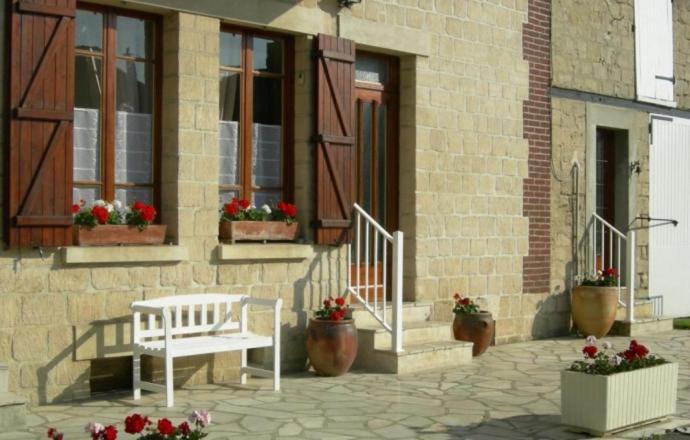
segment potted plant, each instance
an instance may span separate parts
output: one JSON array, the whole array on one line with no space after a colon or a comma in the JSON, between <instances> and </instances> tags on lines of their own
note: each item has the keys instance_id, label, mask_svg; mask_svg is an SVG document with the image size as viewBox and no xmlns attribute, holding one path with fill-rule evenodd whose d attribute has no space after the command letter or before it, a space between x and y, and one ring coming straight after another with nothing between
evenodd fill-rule
<instances>
[{"instance_id":1,"label":"potted plant","mask_svg":"<svg viewBox=\"0 0 690 440\"><path fill-rule=\"evenodd\" d=\"M487 311L480 311L479 306L468 297L463 297L456 293L453 295L454 301L453 312L455 316L452 326L453 333L455 340L473 342L473 356L478 356L485 352L492 341L495 327L491 313Z\"/></svg>"},{"instance_id":2,"label":"potted plant","mask_svg":"<svg viewBox=\"0 0 690 440\"><path fill-rule=\"evenodd\" d=\"M600 436L660 419L674 413L676 409L678 367L677 363L670 363L662 358L649 354L648 348L633 339L626 350L617 353L609 342L603 342L601 352L597 346L595 337L589 336L583 350L584 360L574 361L570 368L561 372L561 397L562 423L597 436Z\"/></svg>"},{"instance_id":3,"label":"potted plant","mask_svg":"<svg viewBox=\"0 0 690 440\"><path fill-rule=\"evenodd\" d=\"M343 297L327 298L320 309L316 311L307 328L306 350L311 364L318 375L327 376L339 376L347 373L355 359L358 347L357 332L350 310L346 305Z\"/></svg>"},{"instance_id":4,"label":"potted plant","mask_svg":"<svg viewBox=\"0 0 690 440\"><path fill-rule=\"evenodd\" d=\"M72 209L74 226L73 231L73 240L76 245L85 246L162 244L165 238L166 225L152 225L157 215L156 209L151 205L138 201L123 209L122 203L116 200L111 203L101 200L97 200L89 207L83 200L78 204L73 204Z\"/></svg>"},{"instance_id":5,"label":"potted plant","mask_svg":"<svg viewBox=\"0 0 690 440\"><path fill-rule=\"evenodd\" d=\"M297 209L295 205L281 201L272 209L268 204L256 209L248 200L234 198L223 206L219 227L219 236L221 240L233 243L237 241L295 241L300 227L296 221Z\"/></svg>"},{"instance_id":6,"label":"potted plant","mask_svg":"<svg viewBox=\"0 0 690 440\"><path fill-rule=\"evenodd\" d=\"M574 324L583 336L592 335L598 338L605 336L614 324L619 301L618 274L614 268L609 268L598 272L597 277L593 279L585 278L580 285L573 289L571 295L571 312Z\"/></svg>"}]
</instances>

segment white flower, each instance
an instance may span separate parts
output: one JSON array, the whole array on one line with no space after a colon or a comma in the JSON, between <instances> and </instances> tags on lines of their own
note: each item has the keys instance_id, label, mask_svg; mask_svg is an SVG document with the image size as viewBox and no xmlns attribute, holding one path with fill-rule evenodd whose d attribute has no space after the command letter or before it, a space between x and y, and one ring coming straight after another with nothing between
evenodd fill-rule
<instances>
[{"instance_id":1,"label":"white flower","mask_svg":"<svg viewBox=\"0 0 690 440\"><path fill-rule=\"evenodd\" d=\"M610 342L606 341L605 340L602 344L602 347L606 350L608 350L612 348L612 344Z\"/></svg>"},{"instance_id":2,"label":"white flower","mask_svg":"<svg viewBox=\"0 0 690 440\"><path fill-rule=\"evenodd\" d=\"M130 214L132 211L131 207L130 206L126 206L124 210L124 211L126 214Z\"/></svg>"},{"instance_id":3,"label":"white flower","mask_svg":"<svg viewBox=\"0 0 690 440\"><path fill-rule=\"evenodd\" d=\"M195 424L199 423L204 427L208 426L211 422L211 417L210 413L206 410L195 410L191 415L190 413L189 419L190 423Z\"/></svg>"},{"instance_id":4,"label":"white flower","mask_svg":"<svg viewBox=\"0 0 690 440\"><path fill-rule=\"evenodd\" d=\"M111 213L113 211L114 207L112 204L108 203L107 202L105 206L108 213Z\"/></svg>"},{"instance_id":5,"label":"white flower","mask_svg":"<svg viewBox=\"0 0 690 440\"><path fill-rule=\"evenodd\" d=\"M621 364L623 360L623 358L617 355L616 355L609 358L609 364L612 366L617 366Z\"/></svg>"},{"instance_id":6,"label":"white flower","mask_svg":"<svg viewBox=\"0 0 690 440\"><path fill-rule=\"evenodd\" d=\"M106 202L105 201L101 199L98 199L93 202L94 207L95 206L105 206L106 204Z\"/></svg>"},{"instance_id":7,"label":"white flower","mask_svg":"<svg viewBox=\"0 0 690 440\"><path fill-rule=\"evenodd\" d=\"M101 424L96 422L90 422L85 426L84 431L88 433L94 434L98 434L106 428Z\"/></svg>"},{"instance_id":8,"label":"white flower","mask_svg":"<svg viewBox=\"0 0 690 440\"><path fill-rule=\"evenodd\" d=\"M118 200L114 200L113 203L114 208L118 210L118 211L122 209L122 203Z\"/></svg>"},{"instance_id":9,"label":"white flower","mask_svg":"<svg viewBox=\"0 0 690 440\"><path fill-rule=\"evenodd\" d=\"M595 345L597 340L595 336L591 335L586 338L586 346L593 346Z\"/></svg>"},{"instance_id":10,"label":"white flower","mask_svg":"<svg viewBox=\"0 0 690 440\"><path fill-rule=\"evenodd\" d=\"M266 204L265 204L260 208L267 214L271 214L271 208Z\"/></svg>"}]
</instances>

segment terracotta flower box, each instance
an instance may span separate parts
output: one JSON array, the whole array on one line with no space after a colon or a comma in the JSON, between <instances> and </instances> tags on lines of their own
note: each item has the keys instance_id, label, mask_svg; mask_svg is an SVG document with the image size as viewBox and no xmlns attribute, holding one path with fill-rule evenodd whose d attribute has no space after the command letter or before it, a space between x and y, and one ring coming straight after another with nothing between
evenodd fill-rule
<instances>
[{"instance_id":1,"label":"terracotta flower box","mask_svg":"<svg viewBox=\"0 0 690 440\"><path fill-rule=\"evenodd\" d=\"M678 381L678 363L668 363L661 365L608 375L597 375L565 370L561 374L561 397L562 423L578 431L584 431L596 436L600 436L656 421L675 413Z\"/></svg>"},{"instance_id":2,"label":"terracotta flower box","mask_svg":"<svg viewBox=\"0 0 690 440\"><path fill-rule=\"evenodd\" d=\"M102 246L125 245L158 245L163 244L165 237L167 225L150 225L144 229L140 229L136 226L122 225L98 225L94 227L79 226L75 225L73 228L73 241L75 245L84 246Z\"/></svg>"},{"instance_id":3,"label":"terracotta flower box","mask_svg":"<svg viewBox=\"0 0 690 440\"><path fill-rule=\"evenodd\" d=\"M219 236L221 241L234 243L237 241L294 241L297 237L299 230L299 226L297 222L289 223L282 221L221 221L219 224Z\"/></svg>"}]
</instances>

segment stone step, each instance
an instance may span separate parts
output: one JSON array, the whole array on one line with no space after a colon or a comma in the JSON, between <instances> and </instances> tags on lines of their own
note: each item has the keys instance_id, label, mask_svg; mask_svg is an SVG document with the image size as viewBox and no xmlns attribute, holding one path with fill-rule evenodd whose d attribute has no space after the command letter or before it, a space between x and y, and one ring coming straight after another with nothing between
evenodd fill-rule
<instances>
[{"instance_id":1,"label":"stone step","mask_svg":"<svg viewBox=\"0 0 690 440\"><path fill-rule=\"evenodd\" d=\"M417 344L405 344L403 352L397 353L387 350L373 350L363 357L359 352L355 364L355 368L364 369L371 372L401 374L407 374L432 369L452 367L470 363L472 359L472 343L457 341L440 341Z\"/></svg>"},{"instance_id":2,"label":"stone step","mask_svg":"<svg viewBox=\"0 0 690 440\"><path fill-rule=\"evenodd\" d=\"M673 330L673 318L667 317L662 317L660 318L643 318L637 319L632 323L626 322L622 320L616 320L612 328L609 332L609 335L636 337L665 332Z\"/></svg>"},{"instance_id":3,"label":"stone step","mask_svg":"<svg viewBox=\"0 0 690 440\"><path fill-rule=\"evenodd\" d=\"M9 376L9 372L7 364L3 363L0 363L0 393L3 393L8 391Z\"/></svg>"},{"instance_id":4,"label":"stone step","mask_svg":"<svg viewBox=\"0 0 690 440\"><path fill-rule=\"evenodd\" d=\"M427 303L407 302L403 304L403 323L418 321L425 321L429 319L431 315L433 306L432 303ZM358 328L374 327L380 325L376 319L366 310L360 304L352 305L352 315ZM387 302L386 313L386 319L390 324L392 316L392 307ZM378 310L381 311L383 309L379 306Z\"/></svg>"},{"instance_id":5,"label":"stone step","mask_svg":"<svg viewBox=\"0 0 690 440\"><path fill-rule=\"evenodd\" d=\"M634 315L636 320L637 318L644 319L653 318L653 306L651 300L641 299L635 299ZM626 318L627 308L619 304L616 315L616 320L620 320L622 321Z\"/></svg>"},{"instance_id":6,"label":"stone step","mask_svg":"<svg viewBox=\"0 0 690 440\"><path fill-rule=\"evenodd\" d=\"M20 396L12 393L4 392L0 392L0 432L15 431L24 426L26 421L26 400Z\"/></svg>"},{"instance_id":7,"label":"stone step","mask_svg":"<svg viewBox=\"0 0 690 440\"><path fill-rule=\"evenodd\" d=\"M409 322L404 322L403 337L403 344L406 346L412 344L418 344L429 342L449 341L453 340L452 333L451 324L447 322L435 321L413 321ZM392 337L390 333L384 329L379 325L376 326L358 327L358 340L359 346L366 350L383 349L381 350L390 349Z\"/></svg>"}]
</instances>

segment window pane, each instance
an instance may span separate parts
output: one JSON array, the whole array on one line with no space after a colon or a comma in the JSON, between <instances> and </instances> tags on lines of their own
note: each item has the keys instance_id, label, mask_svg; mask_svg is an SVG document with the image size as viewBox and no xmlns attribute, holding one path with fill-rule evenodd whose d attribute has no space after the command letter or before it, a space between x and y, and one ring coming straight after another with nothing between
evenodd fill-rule
<instances>
[{"instance_id":1,"label":"window pane","mask_svg":"<svg viewBox=\"0 0 690 440\"><path fill-rule=\"evenodd\" d=\"M253 68L255 71L276 73L282 73L283 69L282 64L283 44L282 40L257 37L253 37Z\"/></svg>"},{"instance_id":2,"label":"window pane","mask_svg":"<svg viewBox=\"0 0 690 440\"><path fill-rule=\"evenodd\" d=\"M240 111L240 74L233 72L221 72L220 85L220 97L219 101L220 107L220 119L226 121L239 121Z\"/></svg>"},{"instance_id":3,"label":"window pane","mask_svg":"<svg viewBox=\"0 0 690 440\"><path fill-rule=\"evenodd\" d=\"M79 204L81 200L85 200L86 206L90 206L92 203L94 201L101 198L100 193L100 189L97 187L74 187L73 190L73 203Z\"/></svg>"},{"instance_id":4,"label":"window pane","mask_svg":"<svg viewBox=\"0 0 690 440\"><path fill-rule=\"evenodd\" d=\"M220 110L219 133L219 152L220 158L219 162L220 180L220 184L234 185L239 184L240 172L239 132L240 74L231 72L222 72L220 83Z\"/></svg>"},{"instance_id":5,"label":"window pane","mask_svg":"<svg viewBox=\"0 0 690 440\"><path fill-rule=\"evenodd\" d=\"M281 104L282 98L282 80L271 78L258 78L254 78L254 122L252 126L252 182L254 186L263 187L282 187L282 108Z\"/></svg>"},{"instance_id":6,"label":"window pane","mask_svg":"<svg viewBox=\"0 0 690 440\"><path fill-rule=\"evenodd\" d=\"M371 200L372 198L372 165L373 161L372 150L372 102L362 102L362 121L363 125L362 130L361 162L362 174L361 180L363 196L362 207L368 212L372 212Z\"/></svg>"},{"instance_id":7,"label":"window pane","mask_svg":"<svg viewBox=\"0 0 690 440\"><path fill-rule=\"evenodd\" d=\"M242 38L241 34L222 32L220 39L220 62L221 66L238 68L241 66L242 42Z\"/></svg>"},{"instance_id":8,"label":"window pane","mask_svg":"<svg viewBox=\"0 0 690 440\"><path fill-rule=\"evenodd\" d=\"M272 125L282 125L282 80L276 78L254 77L253 122L256 123Z\"/></svg>"},{"instance_id":9,"label":"window pane","mask_svg":"<svg viewBox=\"0 0 690 440\"><path fill-rule=\"evenodd\" d=\"M235 198L239 198L239 192L235 190L221 190L219 194L219 198L220 204L221 206L225 204L230 202L233 197Z\"/></svg>"},{"instance_id":10,"label":"window pane","mask_svg":"<svg viewBox=\"0 0 690 440\"><path fill-rule=\"evenodd\" d=\"M79 49L101 52L102 48L103 22L103 16L101 13L83 10L77 10L76 15L75 35L76 41L76 48Z\"/></svg>"},{"instance_id":11,"label":"window pane","mask_svg":"<svg viewBox=\"0 0 690 440\"><path fill-rule=\"evenodd\" d=\"M123 16L116 16L117 45L117 55L150 59L153 57L153 31L154 25L150 20L146 20Z\"/></svg>"},{"instance_id":12,"label":"window pane","mask_svg":"<svg viewBox=\"0 0 690 440\"><path fill-rule=\"evenodd\" d=\"M260 207L266 204L273 207L280 201L282 200L282 191L254 191L252 197L252 202L255 206Z\"/></svg>"},{"instance_id":13,"label":"window pane","mask_svg":"<svg viewBox=\"0 0 690 440\"><path fill-rule=\"evenodd\" d=\"M115 198L122 202L123 206L127 206L132 204L136 201L140 201L149 204L153 204L153 188L134 188L117 188L115 191Z\"/></svg>"},{"instance_id":14,"label":"window pane","mask_svg":"<svg viewBox=\"0 0 690 440\"><path fill-rule=\"evenodd\" d=\"M377 83L386 83L388 80L388 64L386 60L378 57L358 53L356 58L355 67L356 67L355 78L357 81L361 81Z\"/></svg>"},{"instance_id":15,"label":"window pane","mask_svg":"<svg viewBox=\"0 0 690 440\"><path fill-rule=\"evenodd\" d=\"M76 56L75 61L75 100L73 133L74 163L73 177L75 181L100 181L100 176L101 133L100 118L100 106L102 91L101 59L94 57Z\"/></svg>"},{"instance_id":16,"label":"window pane","mask_svg":"<svg viewBox=\"0 0 690 440\"><path fill-rule=\"evenodd\" d=\"M117 60L117 109L115 121L115 182L120 183L151 183L153 179L152 166L153 155L152 148L152 85L153 69L149 63Z\"/></svg>"}]
</instances>

